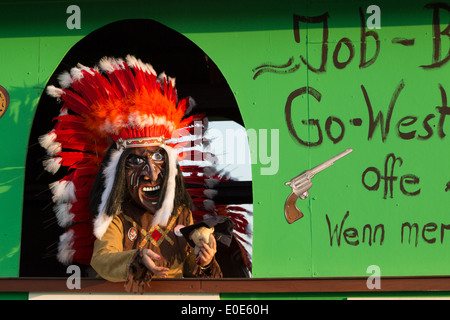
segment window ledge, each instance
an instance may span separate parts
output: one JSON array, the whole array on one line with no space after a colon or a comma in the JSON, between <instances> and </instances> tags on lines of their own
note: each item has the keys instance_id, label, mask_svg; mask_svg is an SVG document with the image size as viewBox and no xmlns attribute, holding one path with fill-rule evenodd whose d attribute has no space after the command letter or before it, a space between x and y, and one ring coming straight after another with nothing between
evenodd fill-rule
<instances>
[{"instance_id":1,"label":"window ledge","mask_svg":"<svg viewBox=\"0 0 450 320\"><path fill-rule=\"evenodd\" d=\"M155 279L151 281L150 288L146 287L146 292L153 292L202 293L241 293L312 292L373 292L416 291L450 291L450 276L431 276L429 277L382 277L380 281L381 289L368 289L367 284L367 278L258 278L244 279L238 278L216 279ZM68 289L66 278L0 278L0 292L125 292L123 283L115 283L100 279L92 279L82 278L80 282L80 289Z\"/></svg>"}]
</instances>

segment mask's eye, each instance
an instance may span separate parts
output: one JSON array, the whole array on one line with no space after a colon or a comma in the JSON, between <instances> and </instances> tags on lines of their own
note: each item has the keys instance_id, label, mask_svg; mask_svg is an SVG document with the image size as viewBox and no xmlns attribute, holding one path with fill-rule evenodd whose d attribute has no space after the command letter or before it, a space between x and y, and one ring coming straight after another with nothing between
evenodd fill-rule
<instances>
[{"instance_id":1,"label":"mask's eye","mask_svg":"<svg viewBox=\"0 0 450 320\"><path fill-rule=\"evenodd\" d=\"M156 152L154 153L153 153L151 158L152 158L153 161L162 161L164 160L164 156L160 153Z\"/></svg>"},{"instance_id":2,"label":"mask's eye","mask_svg":"<svg viewBox=\"0 0 450 320\"><path fill-rule=\"evenodd\" d=\"M146 161L143 158L136 155L131 155L127 160L127 162L133 165L139 165L144 163Z\"/></svg>"}]
</instances>

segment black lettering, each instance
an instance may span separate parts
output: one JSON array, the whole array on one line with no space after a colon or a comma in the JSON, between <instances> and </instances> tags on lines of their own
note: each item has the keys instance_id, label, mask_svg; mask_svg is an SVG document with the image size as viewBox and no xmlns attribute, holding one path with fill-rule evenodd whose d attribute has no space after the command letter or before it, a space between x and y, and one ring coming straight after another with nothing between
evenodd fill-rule
<instances>
[{"instance_id":1,"label":"black lettering","mask_svg":"<svg viewBox=\"0 0 450 320\"><path fill-rule=\"evenodd\" d=\"M326 72L326 68L328 53L328 20L329 16L328 12L322 15L311 17L298 15L294 14L293 20L294 26L293 25L294 35L294 40L298 43L300 43L299 23L304 22L308 24L310 23L312 24L323 23L322 53L321 54L321 64L319 68L315 68L310 65L302 55L300 55L300 58L305 65L306 65L308 69L316 73Z\"/></svg>"},{"instance_id":2,"label":"black lettering","mask_svg":"<svg viewBox=\"0 0 450 320\"><path fill-rule=\"evenodd\" d=\"M353 227L344 229L344 225L349 215L349 211L347 211L341 222L340 227L336 224L333 231L331 229L331 223L329 218L326 214L326 219L328 226L330 241L330 246L333 246L333 240L336 239L337 245L339 247L341 243L341 238L343 235L345 242L349 245L354 246L358 246L361 242L360 242L358 229ZM362 243L368 242L370 247L373 243L377 242L377 235L379 235L380 246L383 244L385 235L384 225L380 224L376 225L374 229L373 238L372 235L372 227L370 224L366 224L363 228L362 232Z\"/></svg>"},{"instance_id":3,"label":"black lettering","mask_svg":"<svg viewBox=\"0 0 450 320\"><path fill-rule=\"evenodd\" d=\"M445 225L441 223L441 244L443 243L444 239L444 231L446 230L450 230L450 225Z\"/></svg>"},{"instance_id":4,"label":"black lettering","mask_svg":"<svg viewBox=\"0 0 450 320\"><path fill-rule=\"evenodd\" d=\"M355 119L351 119L350 122L352 125L357 126L361 126L362 124L362 119L360 118L353 118Z\"/></svg>"},{"instance_id":5,"label":"black lettering","mask_svg":"<svg viewBox=\"0 0 450 320\"><path fill-rule=\"evenodd\" d=\"M432 64L420 66L425 69L438 68L442 66L450 60L450 49L445 58L441 59L441 35L444 35L450 38L450 23L442 32L440 29L440 9L444 9L450 12L450 6L444 3L440 2L441 3L433 3L425 5L425 8L429 9L433 9L433 19L432 23L433 33L433 49Z\"/></svg>"},{"instance_id":6,"label":"black lettering","mask_svg":"<svg viewBox=\"0 0 450 320\"><path fill-rule=\"evenodd\" d=\"M346 67L351 61L353 58L355 53L354 51L354 47L350 39L345 37L341 39L340 39L336 46L334 51L333 54L333 62L336 68L338 69L342 69ZM338 61L339 52L342 46L342 43L346 45L349 51L349 56L346 61L342 62Z\"/></svg>"},{"instance_id":7,"label":"black lettering","mask_svg":"<svg viewBox=\"0 0 450 320\"><path fill-rule=\"evenodd\" d=\"M375 244L376 240L377 232L380 228L381 229L380 246L383 244L385 235L384 225L382 224L380 224L376 226L375 227L373 241Z\"/></svg>"},{"instance_id":8,"label":"black lettering","mask_svg":"<svg viewBox=\"0 0 450 320\"><path fill-rule=\"evenodd\" d=\"M435 116L434 114L429 114L424 120L423 122L423 126L426 131L427 131L427 135L424 136L420 135L418 137L419 140L426 140L432 137L433 133L433 130L430 125L429 122L431 119L435 118Z\"/></svg>"},{"instance_id":9,"label":"black lettering","mask_svg":"<svg viewBox=\"0 0 450 320\"><path fill-rule=\"evenodd\" d=\"M333 117L328 117L326 121L326 123L325 127L327 135L329 138L329 139L333 141L333 144L335 144L339 142L343 139L345 132L345 127L343 123L339 118ZM334 138L331 133L331 126L333 122L336 122L340 127L340 133L338 137Z\"/></svg>"},{"instance_id":10,"label":"black lettering","mask_svg":"<svg viewBox=\"0 0 450 320\"><path fill-rule=\"evenodd\" d=\"M436 107L436 108L440 114L439 122L438 127L438 134L441 139L445 137L446 135L443 128L444 126L445 121L445 117L450 114L450 109L447 104L447 96L445 90L442 86L443 85L439 84L441 95L442 102L442 106L440 106Z\"/></svg>"},{"instance_id":11,"label":"black lettering","mask_svg":"<svg viewBox=\"0 0 450 320\"><path fill-rule=\"evenodd\" d=\"M365 188L370 191L376 191L379 189L381 180L385 181L384 182L384 192L383 199L393 198L394 192L394 182L399 179L398 175L394 174L396 163L400 168L403 164L403 161L401 157L397 157L392 153L387 155L384 166L384 175L381 175L380 171L375 167L369 167L363 172L362 177L362 183ZM407 196L416 196L420 194L421 190L420 188L415 188L417 189L412 191L406 189L405 185L418 185L420 182L420 178L413 174L406 174L400 177L399 187L402 193ZM374 172L376 178L374 183L370 186L367 182L367 173Z\"/></svg>"},{"instance_id":12,"label":"black lettering","mask_svg":"<svg viewBox=\"0 0 450 320\"><path fill-rule=\"evenodd\" d=\"M308 142L301 139L298 135L294 127L292 119L292 104L293 100L302 95L306 93L312 96L320 103L321 98L321 94L315 89L311 87L303 87L293 91L288 97L286 102L285 109L285 118L288 128L289 133L302 145L311 147L320 145L322 143L323 139L318 120L310 119L308 123L317 126L319 133L319 138L317 142Z\"/></svg>"},{"instance_id":13,"label":"black lettering","mask_svg":"<svg viewBox=\"0 0 450 320\"><path fill-rule=\"evenodd\" d=\"M436 242L436 238L435 237L430 239L429 240L426 236L426 232L435 232L437 229L437 225L434 223L428 223L423 227L422 232L422 237L426 242L431 244Z\"/></svg>"},{"instance_id":14,"label":"black lettering","mask_svg":"<svg viewBox=\"0 0 450 320\"><path fill-rule=\"evenodd\" d=\"M335 228L332 234L331 229L331 224L328 215L326 215L326 218L328 226L330 239L330 246L334 245L333 244L333 240L336 234L337 239L337 243L338 247L340 246L340 242L342 233L343 226L345 222L349 215L349 211L347 211L341 223L341 225L338 234L338 225L336 224Z\"/></svg>"},{"instance_id":15,"label":"black lettering","mask_svg":"<svg viewBox=\"0 0 450 320\"><path fill-rule=\"evenodd\" d=\"M375 226L373 236L373 241L372 238L372 227L370 224L366 224L363 228L363 238L362 242L365 243L366 241L366 230L368 230L368 239L369 239L368 243L370 247L372 244L372 240L374 244L376 241L378 231L382 230L381 231L380 242L380 246L383 244L384 240L385 233L383 224L379 224Z\"/></svg>"},{"instance_id":16,"label":"black lettering","mask_svg":"<svg viewBox=\"0 0 450 320\"><path fill-rule=\"evenodd\" d=\"M408 184L415 185L419 183L420 181L419 177L416 176L412 174L408 174L401 177L400 185L400 189L403 194L409 196L415 196L419 194L420 194L421 189L420 188L415 191L411 192L409 192L405 189L404 185L405 183Z\"/></svg>"},{"instance_id":17,"label":"black lettering","mask_svg":"<svg viewBox=\"0 0 450 320\"><path fill-rule=\"evenodd\" d=\"M370 191L374 191L378 190L380 183L381 178L380 176L380 172L377 168L373 167L368 167L363 173L362 178L362 182L365 188ZM374 172L376 175L376 182L371 186L367 185L365 181L365 178L368 172Z\"/></svg>"},{"instance_id":18,"label":"black lettering","mask_svg":"<svg viewBox=\"0 0 450 320\"><path fill-rule=\"evenodd\" d=\"M363 238L362 242L365 242L366 236L366 230L369 230L369 234L368 238L369 240L369 246L371 246L372 242L371 240L372 236L372 229L370 224L366 224L363 228Z\"/></svg>"},{"instance_id":19,"label":"black lettering","mask_svg":"<svg viewBox=\"0 0 450 320\"><path fill-rule=\"evenodd\" d=\"M309 146L316 146L321 145L323 141L323 137L321 128L318 119L309 119L308 122L309 126L316 126L318 134L318 137L316 142L309 142ZM312 132L311 135L312 137Z\"/></svg>"},{"instance_id":20,"label":"black lettering","mask_svg":"<svg viewBox=\"0 0 450 320\"><path fill-rule=\"evenodd\" d=\"M371 140L374 132L378 124L380 124L381 130L382 140L384 143L389 133L390 127L390 123L395 104L398 97L400 93L403 89L405 85L402 79L400 83L395 91L390 101L387 115L386 124L384 121L384 114L380 111L375 119L373 115L373 109L367 92L364 86L362 84L361 86L365 100L368 109L369 117L369 125L368 140Z\"/></svg>"},{"instance_id":21,"label":"black lettering","mask_svg":"<svg viewBox=\"0 0 450 320\"><path fill-rule=\"evenodd\" d=\"M357 229L353 228L349 228L345 230L344 231L344 238L346 242L350 245L355 246L359 245L358 233ZM349 240L349 238L352 239L357 239L355 240Z\"/></svg>"},{"instance_id":22,"label":"black lettering","mask_svg":"<svg viewBox=\"0 0 450 320\"><path fill-rule=\"evenodd\" d=\"M416 130L415 130L408 132L405 133L401 131L400 127L405 127L409 126L413 124L417 121L417 117L411 116L406 116L399 121L397 125L397 130L400 137L401 138L405 140L409 140L414 138L415 136Z\"/></svg>"},{"instance_id":23,"label":"black lettering","mask_svg":"<svg viewBox=\"0 0 450 320\"><path fill-rule=\"evenodd\" d=\"M384 198L385 200L389 189L390 191L390 198L393 198L393 183L398 179L394 174L394 168L396 161L400 161L400 167L403 163L402 159L400 157L396 158L392 152L391 154L390 154L386 157L385 166L385 176L381 178L384 179L385 183L384 194ZM390 176L388 176L388 167L389 159L391 159L392 157L392 162Z\"/></svg>"},{"instance_id":24,"label":"black lettering","mask_svg":"<svg viewBox=\"0 0 450 320\"><path fill-rule=\"evenodd\" d=\"M361 54L359 68L366 68L373 64L376 60L379 54L380 50L380 42L379 38L378 33L372 30L367 31L365 27L366 21L363 10L361 7L359 9L361 25L361 31L360 44ZM366 38L370 36L374 37L376 48L375 53L371 59L366 60L367 48Z\"/></svg>"},{"instance_id":25,"label":"black lettering","mask_svg":"<svg viewBox=\"0 0 450 320\"><path fill-rule=\"evenodd\" d=\"M404 231L405 227L408 227L409 229L409 236L408 243L411 244L412 227L413 229L413 226L416 230L415 247L417 247L418 241L418 227L417 223L415 223L412 225L408 222L406 222L402 224L401 235L401 243L403 243L404 237Z\"/></svg>"},{"instance_id":26,"label":"black lettering","mask_svg":"<svg viewBox=\"0 0 450 320\"><path fill-rule=\"evenodd\" d=\"M402 38L396 37L394 38L393 38L391 42L395 44L400 44L404 46L413 46L415 42L415 38L409 39Z\"/></svg>"}]
</instances>

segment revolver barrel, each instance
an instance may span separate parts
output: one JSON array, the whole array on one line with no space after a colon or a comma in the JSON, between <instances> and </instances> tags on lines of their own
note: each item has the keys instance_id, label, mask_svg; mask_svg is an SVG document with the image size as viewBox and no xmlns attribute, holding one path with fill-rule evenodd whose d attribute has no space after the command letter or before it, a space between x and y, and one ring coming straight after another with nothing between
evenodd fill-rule
<instances>
[{"instance_id":1,"label":"revolver barrel","mask_svg":"<svg viewBox=\"0 0 450 320\"><path fill-rule=\"evenodd\" d=\"M313 175L314 175L320 172L334 164L334 162L342 158L352 152L354 150L351 148L349 148L321 164L310 170Z\"/></svg>"}]
</instances>

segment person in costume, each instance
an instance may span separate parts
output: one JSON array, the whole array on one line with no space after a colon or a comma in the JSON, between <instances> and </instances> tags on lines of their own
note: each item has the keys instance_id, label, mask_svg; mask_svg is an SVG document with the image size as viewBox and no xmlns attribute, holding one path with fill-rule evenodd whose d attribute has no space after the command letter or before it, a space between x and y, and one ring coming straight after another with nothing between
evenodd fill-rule
<instances>
[{"instance_id":1,"label":"person in costume","mask_svg":"<svg viewBox=\"0 0 450 320\"><path fill-rule=\"evenodd\" d=\"M182 228L193 224L192 201L186 189L178 161L179 151L184 145L182 138L190 135L194 116L185 117L192 105L190 98L178 100L174 80L162 74L158 76L151 66L132 56L127 56L125 60L104 57L94 69L79 65L58 77L61 88L49 85L46 93L64 102L53 130L39 139L40 144L46 149L50 158L44 161L45 170L55 174L62 166L67 168L66 176L50 185L53 194L54 208L59 225L67 229L59 241L58 260L66 264L75 261L90 265L104 278L111 281L125 281L129 290L135 291L153 277L222 277L220 267L215 258L217 247L213 236L209 245L205 243L198 255L193 255L193 249L181 232Z\"/></svg>"},{"instance_id":2,"label":"person in costume","mask_svg":"<svg viewBox=\"0 0 450 320\"><path fill-rule=\"evenodd\" d=\"M154 147L133 147L125 150L118 161L116 175L114 184L121 187L114 188L109 198L109 212L115 212L120 211L109 224L105 232L95 242L91 266L104 278L111 281L120 281L135 282L146 281L153 277L221 277L220 268L214 258L216 251L216 241L211 235L212 245L204 243L197 257L193 253L193 249L179 230L194 223L190 209L192 204L191 199L185 188L180 169L168 166L168 153L161 142L156 142ZM158 211L164 203L164 197L170 197L172 187L168 185L168 181L171 177L171 171L176 172L175 185L174 209L167 224L163 222L155 223L161 219L166 219L159 216L162 211ZM92 190L92 207L97 207L100 196L96 196L97 188L101 190L103 183L99 177ZM102 233L101 218L96 218L99 223L97 231Z\"/></svg>"}]
</instances>

